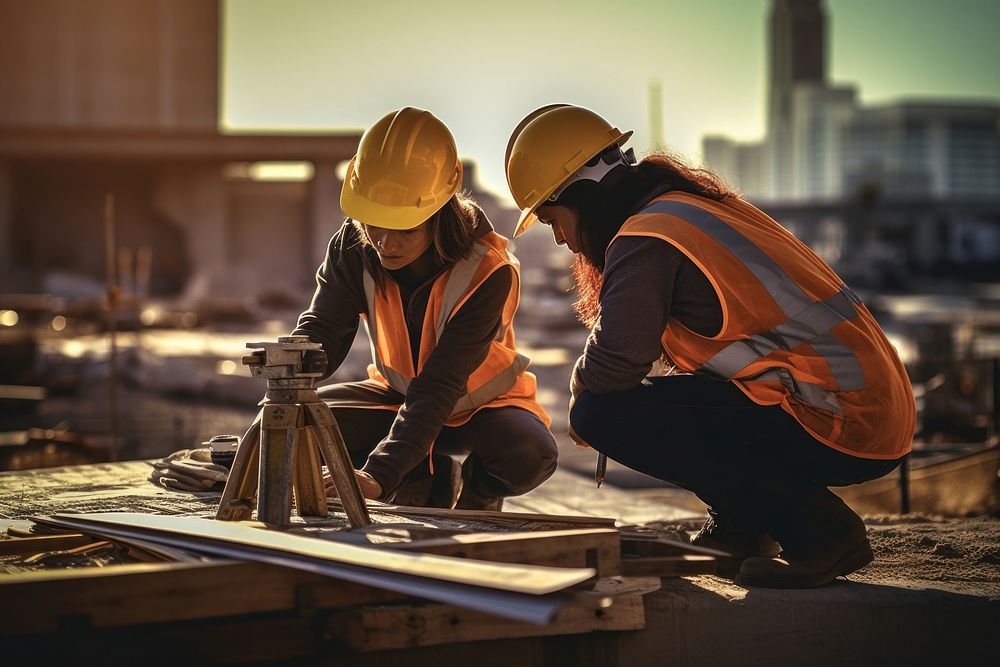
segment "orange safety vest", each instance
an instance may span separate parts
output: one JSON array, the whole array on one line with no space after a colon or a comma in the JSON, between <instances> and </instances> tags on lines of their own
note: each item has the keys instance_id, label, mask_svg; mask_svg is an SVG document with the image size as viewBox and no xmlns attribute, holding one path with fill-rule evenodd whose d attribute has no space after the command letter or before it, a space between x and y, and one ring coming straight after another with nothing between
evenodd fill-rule
<instances>
[{"instance_id":1,"label":"orange safety vest","mask_svg":"<svg viewBox=\"0 0 1000 667\"><path fill-rule=\"evenodd\" d=\"M714 337L700 336L672 319L660 339L665 353L681 371L702 373L734 382L752 401L762 405L779 405L815 437L836 450L867 459L897 459L911 450L916 406L903 364L865 305L821 258L767 215L746 202L735 198L719 202L688 194L672 192L658 197L625 222L617 235L658 237L679 249L705 273L720 300L723 318L721 331Z\"/></svg>"},{"instance_id":2,"label":"orange safety vest","mask_svg":"<svg viewBox=\"0 0 1000 667\"><path fill-rule=\"evenodd\" d=\"M431 287L424 315L416 368L414 368L404 309L398 285L390 280L384 282L384 289L377 289L374 279L366 270L363 278L368 308L363 315L371 344L373 363L367 367L370 379L405 395L410 382L422 369L448 322L494 271L506 266L513 267L515 276L505 303L498 333L491 343L485 359L469 377L465 393L458 400L445 425L452 426L464 424L478 409L508 406L520 407L534 414L548 426L552 422L535 397L537 384L535 376L526 370L531 360L516 350L513 320L519 301L519 261L507 251L508 240L493 231L477 241L469 256L457 262L438 276ZM394 410L399 406L383 406Z\"/></svg>"}]
</instances>

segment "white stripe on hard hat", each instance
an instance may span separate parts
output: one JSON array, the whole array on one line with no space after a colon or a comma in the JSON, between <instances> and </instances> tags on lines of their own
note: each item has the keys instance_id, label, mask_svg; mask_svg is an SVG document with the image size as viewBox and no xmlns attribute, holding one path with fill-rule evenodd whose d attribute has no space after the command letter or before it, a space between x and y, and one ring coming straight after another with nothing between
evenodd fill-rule
<instances>
[{"instance_id":1,"label":"white stripe on hard hat","mask_svg":"<svg viewBox=\"0 0 1000 667\"><path fill-rule=\"evenodd\" d=\"M623 152L619 146L614 146L596 156L596 163L592 165L589 162L585 164L573 174L548 197L547 203L555 202L570 185L581 180L589 180L599 183L614 169L619 166L630 166L636 163L633 148Z\"/></svg>"}]
</instances>

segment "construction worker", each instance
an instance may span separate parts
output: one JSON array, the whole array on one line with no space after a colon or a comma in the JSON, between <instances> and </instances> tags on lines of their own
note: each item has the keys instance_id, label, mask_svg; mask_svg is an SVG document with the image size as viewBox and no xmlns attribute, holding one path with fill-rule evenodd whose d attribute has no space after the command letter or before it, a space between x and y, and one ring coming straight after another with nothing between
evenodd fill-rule
<instances>
[{"instance_id":1,"label":"construction worker","mask_svg":"<svg viewBox=\"0 0 1000 667\"><path fill-rule=\"evenodd\" d=\"M655 154L636 164L632 151L621 148L629 137L590 109L557 103L533 111L516 127L507 146L507 182L521 213L514 235L522 234L537 220L550 227L556 243L574 252L579 315L592 329L571 376L570 436L624 465L694 491L710 508L708 520L692 542L726 550L738 567L737 583L784 588L820 586L865 566L874 559L862 519L827 488L877 479L894 469L910 450L916 410L906 372L895 351L858 297L822 259L761 211L750 205L709 172L691 169L669 155Z\"/></svg>"},{"instance_id":2,"label":"construction worker","mask_svg":"<svg viewBox=\"0 0 1000 667\"><path fill-rule=\"evenodd\" d=\"M519 266L504 237L496 234L482 210L460 190L463 172L451 131L429 111L409 107L388 113L363 134L342 186L340 204L348 218L329 243L328 253L317 274L317 287L310 307L300 315L295 332L323 345L329 359L328 376L343 362L351 347L361 318L366 324L373 356L366 380L321 387L318 393L332 409L348 447L363 495L402 504L447 507L455 506L467 509L500 509L503 497L522 494L542 483L555 470L558 448L548 427L550 419L535 399L536 380L515 343L513 321L519 298ZM448 453L470 452L460 470Z\"/></svg>"}]
</instances>

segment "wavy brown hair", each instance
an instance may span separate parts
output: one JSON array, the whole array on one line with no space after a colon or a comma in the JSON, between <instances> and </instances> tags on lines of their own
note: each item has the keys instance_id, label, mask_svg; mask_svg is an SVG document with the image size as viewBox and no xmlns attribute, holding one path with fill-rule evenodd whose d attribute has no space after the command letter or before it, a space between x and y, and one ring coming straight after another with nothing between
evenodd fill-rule
<instances>
[{"instance_id":1,"label":"wavy brown hair","mask_svg":"<svg viewBox=\"0 0 1000 667\"><path fill-rule=\"evenodd\" d=\"M435 260L438 268L453 264L469 255L477 239L480 220L479 209L466 190L454 195L448 202L423 224L431 225L432 244L435 250ZM361 244L366 248L363 257L365 267L381 289L387 276L363 224L354 219L354 225L358 232Z\"/></svg>"},{"instance_id":2,"label":"wavy brown hair","mask_svg":"<svg viewBox=\"0 0 1000 667\"><path fill-rule=\"evenodd\" d=\"M739 195L715 174L707 170L690 167L677 157L666 153L656 153L645 158L636 165L622 168L609 174L601 183L584 180L571 184L555 203L572 209L578 215L577 242L581 252L574 257L573 270L574 285L578 296L574 309L580 321L590 328L597 323L600 312L600 297L607 248L626 220L654 196L670 191L685 192L718 201Z\"/></svg>"}]
</instances>

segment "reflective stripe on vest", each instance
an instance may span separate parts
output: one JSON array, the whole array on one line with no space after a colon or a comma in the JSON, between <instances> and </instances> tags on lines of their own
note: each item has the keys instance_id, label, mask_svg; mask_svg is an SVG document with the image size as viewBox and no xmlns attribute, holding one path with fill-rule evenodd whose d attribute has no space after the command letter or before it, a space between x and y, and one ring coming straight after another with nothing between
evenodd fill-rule
<instances>
[{"instance_id":1,"label":"reflective stripe on vest","mask_svg":"<svg viewBox=\"0 0 1000 667\"><path fill-rule=\"evenodd\" d=\"M362 318L368 331L370 347L373 363L392 388L400 393L405 394L409 383L409 379L384 364L376 349L377 331L377 325L375 315L375 281L366 268L363 273L363 281L369 316Z\"/></svg>"},{"instance_id":2,"label":"reflective stripe on vest","mask_svg":"<svg viewBox=\"0 0 1000 667\"><path fill-rule=\"evenodd\" d=\"M483 259L490 249L486 244L477 243L470 254L452 266L445 285L440 312L435 327L435 338L439 340L446 325L461 300L466 296L470 283ZM530 359L521 353L516 353L510 365L472 392L463 394L457 401L451 414L455 415L475 409L502 395L515 386L518 378L530 365ZM392 388L402 394L406 394L411 379L385 364L378 353L376 345L377 319L375 315L376 289L374 279L366 269L362 275L369 316L364 319L368 331L373 363ZM499 326L496 341L502 341L510 327Z\"/></svg>"},{"instance_id":3,"label":"reflective stripe on vest","mask_svg":"<svg viewBox=\"0 0 1000 667\"><path fill-rule=\"evenodd\" d=\"M473 277L482 259L490 249L485 244L475 243L470 255L453 264L442 299L442 305L435 327L436 338L440 339L445 325L450 317L455 306L465 294Z\"/></svg>"},{"instance_id":4,"label":"reflective stripe on vest","mask_svg":"<svg viewBox=\"0 0 1000 667\"><path fill-rule=\"evenodd\" d=\"M823 301L813 301L783 269L741 233L706 210L681 202L659 201L643 209L640 214L665 214L679 218L698 228L732 253L757 279L771 295L787 319L781 324L768 331L729 344L701 365L697 371L728 380L735 379L746 380L777 379L799 400L816 408L839 413L841 409L835 393L819 385L796 380L786 368L770 370L752 377L735 377L742 369L779 349L789 350L807 343L825 360L837 385L836 391L850 391L864 388L864 375L860 362L852 351L829 332L835 325L858 316L855 305L861 301L846 284L840 292Z\"/></svg>"},{"instance_id":5,"label":"reflective stripe on vest","mask_svg":"<svg viewBox=\"0 0 1000 667\"><path fill-rule=\"evenodd\" d=\"M460 414L478 407L503 394L513 387L519 375L527 369L530 363L530 359L521 353L517 353L512 363L493 378L473 392L466 394L459 398L451 415Z\"/></svg>"}]
</instances>

